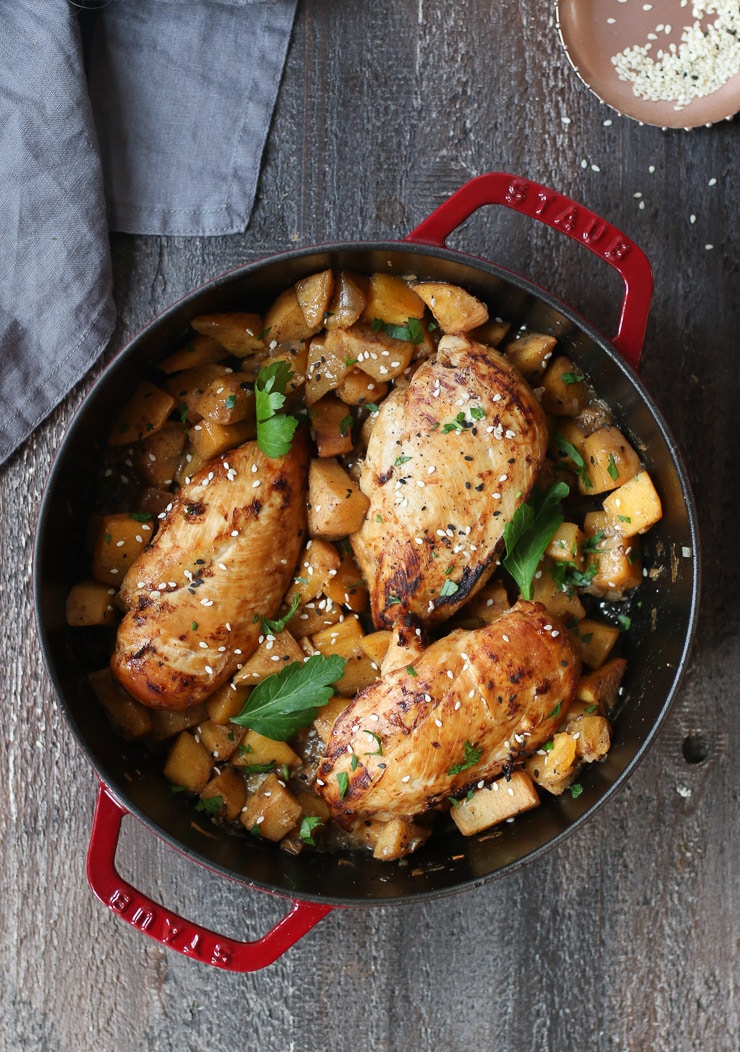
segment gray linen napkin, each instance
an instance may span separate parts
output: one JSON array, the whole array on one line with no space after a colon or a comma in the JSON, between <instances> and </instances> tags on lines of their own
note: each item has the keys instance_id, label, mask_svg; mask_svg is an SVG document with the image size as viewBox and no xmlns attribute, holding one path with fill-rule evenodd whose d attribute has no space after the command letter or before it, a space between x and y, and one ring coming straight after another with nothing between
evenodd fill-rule
<instances>
[{"instance_id":1,"label":"gray linen napkin","mask_svg":"<svg viewBox=\"0 0 740 1052\"><path fill-rule=\"evenodd\" d=\"M85 77L78 7L83 0L0 0L0 463L4 462L91 366L110 338L115 322L107 228L130 233L193 235L232 233L246 228L253 205L262 154L282 71L297 0L115 0L92 13L86 11L88 72Z\"/></svg>"}]
</instances>

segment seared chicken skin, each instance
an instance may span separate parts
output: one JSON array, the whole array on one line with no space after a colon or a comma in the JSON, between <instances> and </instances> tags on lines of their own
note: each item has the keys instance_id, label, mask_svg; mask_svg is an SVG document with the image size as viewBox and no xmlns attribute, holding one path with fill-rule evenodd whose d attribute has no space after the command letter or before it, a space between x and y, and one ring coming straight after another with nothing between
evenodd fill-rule
<instances>
[{"instance_id":1,"label":"seared chicken skin","mask_svg":"<svg viewBox=\"0 0 740 1052\"><path fill-rule=\"evenodd\" d=\"M500 775L518 759L531 754L551 736L570 705L580 672L580 658L565 629L541 604L520 601L496 621L472 632L458 629L423 650L411 666L397 667L360 693L335 722L317 775L317 791L330 807L332 817L349 829L358 819L386 820L417 815Z\"/></svg>"},{"instance_id":2,"label":"seared chicken skin","mask_svg":"<svg viewBox=\"0 0 740 1052\"><path fill-rule=\"evenodd\" d=\"M151 707L174 710L183 709L200 702L226 681L256 648L261 631L260 618L273 618L291 581L306 530L306 497L309 450L306 435L297 433L287 456L267 458L254 440L224 454L198 472L171 503L152 544L139 555L126 574L120 594L128 610L119 627L116 648L110 664L114 675L135 698Z\"/></svg>"},{"instance_id":3,"label":"seared chicken skin","mask_svg":"<svg viewBox=\"0 0 740 1052\"><path fill-rule=\"evenodd\" d=\"M447 619L484 584L495 568L495 555L505 527L520 503L526 500L543 462L548 441L544 414L528 383L503 355L466 337L443 336L436 357L420 365L407 387L397 388L383 401L371 433L359 486L371 502L363 527L350 538L359 565L369 586L373 620L377 628L389 628L411 614L428 626Z\"/></svg>"}]
</instances>

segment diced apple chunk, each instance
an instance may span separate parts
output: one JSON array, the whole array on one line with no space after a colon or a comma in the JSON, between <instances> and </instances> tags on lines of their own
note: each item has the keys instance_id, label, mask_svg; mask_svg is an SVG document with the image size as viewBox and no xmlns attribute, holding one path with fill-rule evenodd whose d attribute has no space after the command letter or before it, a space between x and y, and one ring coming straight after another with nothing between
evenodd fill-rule
<instances>
[{"instance_id":1,"label":"diced apple chunk","mask_svg":"<svg viewBox=\"0 0 740 1052\"><path fill-rule=\"evenodd\" d=\"M368 509L370 502L340 464L333 458L312 460L309 471L309 493L308 526L310 536L330 540L336 540L360 530Z\"/></svg>"},{"instance_id":2,"label":"diced apple chunk","mask_svg":"<svg viewBox=\"0 0 740 1052\"><path fill-rule=\"evenodd\" d=\"M462 801L451 809L451 817L463 835L470 836L489 828L511 817L537 807L540 802L539 797L531 779L525 771L514 771L508 780L501 778L488 785L474 791L470 798Z\"/></svg>"},{"instance_id":3,"label":"diced apple chunk","mask_svg":"<svg viewBox=\"0 0 740 1052\"><path fill-rule=\"evenodd\" d=\"M604 509L614 524L614 528L624 537L631 537L645 532L658 522L662 516L661 502L649 473L645 470L639 472L613 492L603 502Z\"/></svg>"}]
</instances>

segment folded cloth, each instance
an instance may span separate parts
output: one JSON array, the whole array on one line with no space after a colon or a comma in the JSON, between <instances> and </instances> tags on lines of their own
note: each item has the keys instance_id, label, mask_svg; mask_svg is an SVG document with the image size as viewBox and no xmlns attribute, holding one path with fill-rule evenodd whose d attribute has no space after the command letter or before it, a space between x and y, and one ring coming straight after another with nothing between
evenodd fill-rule
<instances>
[{"instance_id":1,"label":"folded cloth","mask_svg":"<svg viewBox=\"0 0 740 1052\"><path fill-rule=\"evenodd\" d=\"M86 372L110 340L115 321L107 229L133 233L193 235L226 234L246 229L252 209L263 151L298 0L117 0L86 14L86 76L78 9L85 0L15 0L3 6L3 31L0 35L0 320L0 463L4 462Z\"/></svg>"}]
</instances>

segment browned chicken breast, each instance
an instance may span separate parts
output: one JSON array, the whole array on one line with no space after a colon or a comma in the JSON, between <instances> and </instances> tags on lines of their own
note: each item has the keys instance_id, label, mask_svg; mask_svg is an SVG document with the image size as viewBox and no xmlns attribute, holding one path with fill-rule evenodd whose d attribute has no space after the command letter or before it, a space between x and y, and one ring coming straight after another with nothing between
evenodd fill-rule
<instances>
[{"instance_id":1,"label":"browned chicken breast","mask_svg":"<svg viewBox=\"0 0 740 1052\"><path fill-rule=\"evenodd\" d=\"M530 755L550 737L570 705L580 672L580 659L565 628L539 604L520 601L499 619L475 631L456 630L423 650L413 665L397 668L360 693L335 722L318 772L317 789L340 824L350 828L358 818L387 820L418 815L452 796L460 796L479 783L490 781L521 757Z\"/></svg>"},{"instance_id":2,"label":"browned chicken breast","mask_svg":"<svg viewBox=\"0 0 740 1052\"><path fill-rule=\"evenodd\" d=\"M485 583L495 567L495 555L505 527L520 503L526 500L546 455L547 433L544 414L529 385L503 355L466 337L446 336L441 339L436 357L421 365L407 387L394 390L382 404L371 434L359 486L371 502L363 527L351 537L353 549L370 590L373 620L377 628L388 628L410 613L428 626L445 620Z\"/></svg>"},{"instance_id":3,"label":"browned chicken breast","mask_svg":"<svg viewBox=\"0 0 740 1052\"><path fill-rule=\"evenodd\" d=\"M292 578L306 528L306 494L309 453L306 435L298 433L287 456L267 458L253 440L219 457L196 474L173 501L151 546L142 552L126 574L120 594L129 611L121 622L111 666L115 676L134 697L153 708L184 709L201 701L225 682L257 647L261 617L274 618Z\"/></svg>"}]
</instances>

